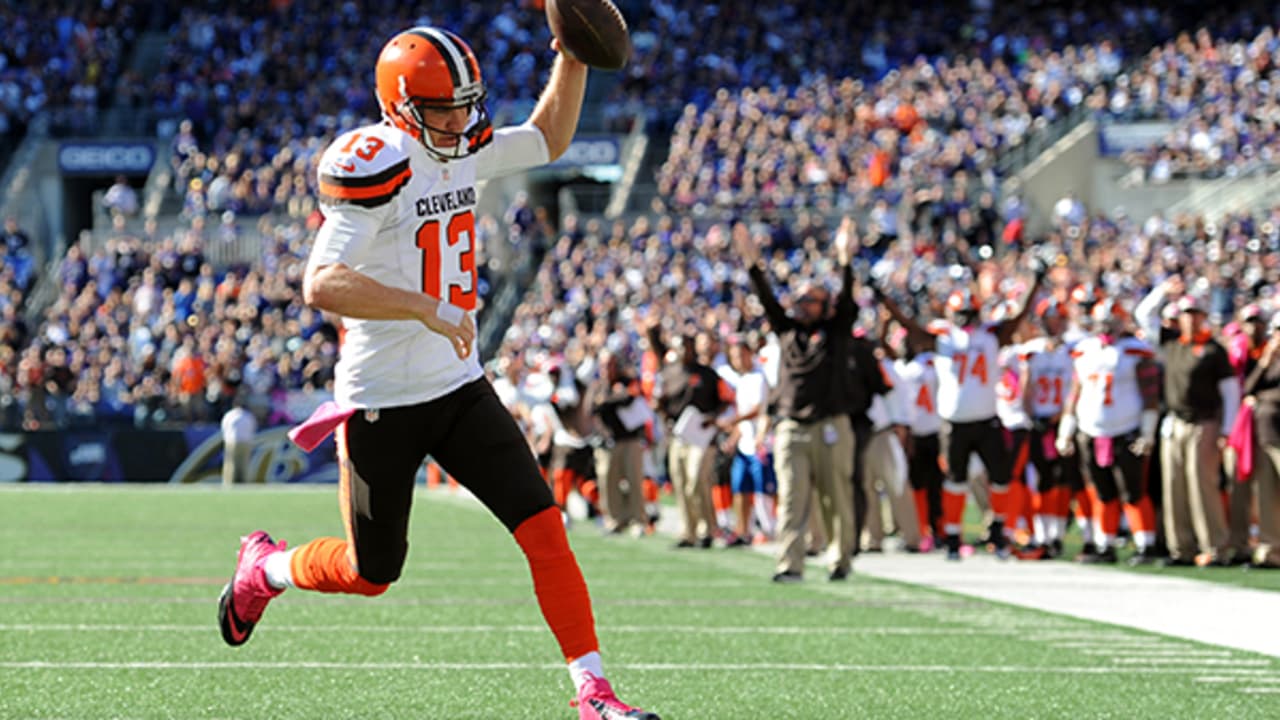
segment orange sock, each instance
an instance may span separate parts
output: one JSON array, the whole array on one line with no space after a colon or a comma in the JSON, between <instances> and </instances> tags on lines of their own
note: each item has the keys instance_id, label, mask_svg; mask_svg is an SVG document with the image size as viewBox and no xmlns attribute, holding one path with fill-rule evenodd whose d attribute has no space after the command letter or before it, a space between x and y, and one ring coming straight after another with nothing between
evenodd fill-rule
<instances>
[{"instance_id":1,"label":"orange sock","mask_svg":"<svg viewBox=\"0 0 1280 720\"><path fill-rule=\"evenodd\" d=\"M963 485L951 487L944 487L942 498L944 531L947 535L960 535L963 529L963 520L964 510L967 494ZM959 487L959 493L954 489Z\"/></svg>"},{"instance_id":2,"label":"orange sock","mask_svg":"<svg viewBox=\"0 0 1280 720\"><path fill-rule=\"evenodd\" d=\"M922 536L932 536L932 529L929 522L927 492L925 489L913 489L912 492L918 524Z\"/></svg>"},{"instance_id":3,"label":"orange sock","mask_svg":"<svg viewBox=\"0 0 1280 720\"><path fill-rule=\"evenodd\" d=\"M599 491L597 482L593 480L587 480L582 483L580 490L584 498L593 506L599 507Z\"/></svg>"},{"instance_id":4,"label":"orange sock","mask_svg":"<svg viewBox=\"0 0 1280 720\"><path fill-rule=\"evenodd\" d=\"M732 492L730 487L725 485L714 485L712 494L714 510L718 512L729 510L732 506Z\"/></svg>"},{"instance_id":5,"label":"orange sock","mask_svg":"<svg viewBox=\"0 0 1280 720\"><path fill-rule=\"evenodd\" d=\"M338 538L329 537L316 539L296 548L290 562L290 570L296 587L319 592L353 594L376 596L386 591L389 585L372 583L359 576L354 567L353 552L346 541Z\"/></svg>"},{"instance_id":6,"label":"orange sock","mask_svg":"<svg viewBox=\"0 0 1280 720\"><path fill-rule=\"evenodd\" d=\"M440 466L433 462L427 465L426 472L426 483L429 488L436 488L440 486L442 482L442 472Z\"/></svg>"},{"instance_id":7,"label":"orange sock","mask_svg":"<svg viewBox=\"0 0 1280 720\"><path fill-rule=\"evenodd\" d=\"M520 524L514 531L514 537L526 555L532 576L536 595L544 618L558 642L567 662L599 650L590 598L585 581L571 549L558 511L555 507L545 509Z\"/></svg>"},{"instance_id":8,"label":"orange sock","mask_svg":"<svg viewBox=\"0 0 1280 720\"><path fill-rule=\"evenodd\" d=\"M659 488L657 482L651 478L647 477L643 480L642 489L644 500L649 503L657 503L659 500Z\"/></svg>"},{"instance_id":9,"label":"orange sock","mask_svg":"<svg viewBox=\"0 0 1280 720\"><path fill-rule=\"evenodd\" d=\"M573 471L566 468L561 468L555 472L553 490L554 499L557 505L562 508L566 506L569 495L573 485L574 475Z\"/></svg>"},{"instance_id":10,"label":"orange sock","mask_svg":"<svg viewBox=\"0 0 1280 720\"><path fill-rule=\"evenodd\" d=\"M1016 516L1009 512L1015 499L1013 483L1004 486L992 484L990 488L990 500L993 522L1000 522L1009 526L1016 521Z\"/></svg>"},{"instance_id":11,"label":"orange sock","mask_svg":"<svg viewBox=\"0 0 1280 720\"><path fill-rule=\"evenodd\" d=\"M1106 502L1098 502L1095 506L1095 519L1100 532L1109 539L1114 538L1118 532L1120 519L1121 503L1117 498Z\"/></svg>"},{"instance_id":12,"label":"orange sock","mask_svg":"<svg viewBox=\"0 0 1280 720\"><path fill-rule=\"evenodd\" d=\"M1076 514L1077 518L1092 520L1094 513L1094 496L1091 488L1086 488L1075 493L1076 509Z\"/></svg>"}]
</instances>

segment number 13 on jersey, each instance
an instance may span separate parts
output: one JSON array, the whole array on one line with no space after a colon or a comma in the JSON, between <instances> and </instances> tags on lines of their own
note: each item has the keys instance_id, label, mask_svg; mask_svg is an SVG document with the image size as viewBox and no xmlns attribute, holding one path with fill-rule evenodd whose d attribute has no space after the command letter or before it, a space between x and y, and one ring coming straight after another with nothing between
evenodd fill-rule
<instances>
[{"instance_id":1,"label":"number 13 on jersey","mask_svg":"<svg viewBox=\"0 0 1280 720\"><path fill-rule=\"evenodd\" d=\"M475 232L474 215L470 209L453 215L445 225L443 239L441 233L441 221L429 220L422 224L416 234L416 245L422 252L422 289L424 293L459 307L466 311L473 311L476 306L477 276L474 248Z\"/></svg>"}]
</instances>

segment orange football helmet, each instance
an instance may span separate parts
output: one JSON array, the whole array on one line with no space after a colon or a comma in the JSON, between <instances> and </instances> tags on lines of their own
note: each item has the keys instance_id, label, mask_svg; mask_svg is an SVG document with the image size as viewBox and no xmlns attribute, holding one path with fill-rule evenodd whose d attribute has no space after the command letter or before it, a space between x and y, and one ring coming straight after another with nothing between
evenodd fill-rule
<instances>
[{"instance_id":1,"label":"orange football helmet","mask_svg":"<svg viewBox=\"0 0 1280 720\"><path fill-rule=\"evenodd\" d=\"M947 309L954 313L962 313L969 312L976 313L982 309L982 302L978 295L968 288L962 288L952 292L947 301Z\"/></svg>"},{"instance_id":2,"label":"orange football helmet","mask_svg":"<svg viewBox=\"0 0 1280 720\"><path fill-rule=\"evenodd\" d=\"M493 129L484 103L486 92L476 56L466 43L449 31L430 27L416 27L395 35L383 48L376 63L376 96L385 118L397 127L419 139L430 154L442 161L460 158L478 151L492 140ZM448 110L467 108L470 115L465 129L459 132L428 125L424 115L424 110ZM452 146L438 146L431 140L431 133L458 138Z\"/></svg>"},{"instance_id":3,"label":"orange football helmet","mask_svg":"<svg viewBox=\"0 0 1280 720\"><path fill-rule=\"evenodd\" d=\"M1113 298L1107 298L1096 302L1091 311L1091 317L1100 327L1103 331L1113 334L1119 334L1127 328L1130 315L1122 303Z\"/></svg>"}]
</instances>

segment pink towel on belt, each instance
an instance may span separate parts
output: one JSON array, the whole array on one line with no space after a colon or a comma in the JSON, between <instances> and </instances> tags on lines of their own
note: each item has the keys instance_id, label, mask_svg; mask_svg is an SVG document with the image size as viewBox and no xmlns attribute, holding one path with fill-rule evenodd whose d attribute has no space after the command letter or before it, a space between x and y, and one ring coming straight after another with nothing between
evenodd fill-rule
<instances>
[{"instance_id":1,"label":"pink towel on belt","mask_svg":"<svg viewBox=\"0 0 1280 720\"><path fill-rule=\"evenodd\" d=\"M1249 403L1242 403L1227 441L1228 446L1235 449L1236 454L1237 482L1247 482L1251 477L1254 463L1253 422L1254 406Z\"/></svg>"},{"instance_id":2,"label":"pink towel on belt","mask_svg":"<svg viewBox=\"0 0 1280 720\"><path fill-rule=\"evenodd\" d=\"M1097 437L1093 439L1093 445L1096 464L1102 468L1107 468L1112 466L1114 462L1114 442L1112 437Z\"/></svg>"},{"instance_id":3,"label":"pink towel on belt","mask_svg":"<svg viewBox=\"0 0 1280 720\"><path fill-rule=\"evenodd\" d=\"M1052 461L1058 459L1058 452L1056 446L1056 429L1051 428L1042 433L1042 449L1043 455L1046 460Z\"/></svg>"},{"instance_id":4,"label":"pink towel on belt","mask_svg":"<svg viewBox=\"0 0 1280 720\"><path fill-rule=\"evenodd\" d=\"M332 401L326 401L315 410L306 421L290 430L287 435L297 445L306 452L311 452L317 447L340 425L356 412L355 408L345 409Z\"/></svg>"}]
</instances>

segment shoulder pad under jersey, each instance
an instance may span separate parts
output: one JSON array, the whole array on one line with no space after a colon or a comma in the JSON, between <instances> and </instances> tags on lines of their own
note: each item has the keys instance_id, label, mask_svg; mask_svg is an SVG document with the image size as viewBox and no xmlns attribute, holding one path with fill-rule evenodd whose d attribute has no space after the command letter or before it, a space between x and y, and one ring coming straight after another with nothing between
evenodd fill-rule
<instances>
[{"instance_id":1,"label":"shoulder pad under jersey","mask_svg":"<svg viewBox=\"0 0 1280 720\"><path fill-rule=\"evenodd\" d=\"M323 154L318 170L319 200L326 205L350 204L368 208L375 208L390 202L411 179L412 173L406 142L412 140L405 133L389 126L370 125L340 135Z\"/></svg>"}]
</instances>

